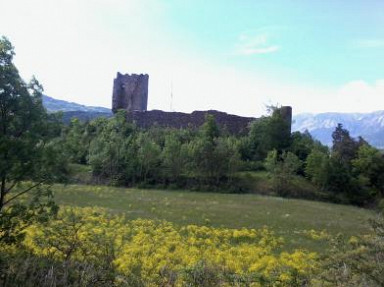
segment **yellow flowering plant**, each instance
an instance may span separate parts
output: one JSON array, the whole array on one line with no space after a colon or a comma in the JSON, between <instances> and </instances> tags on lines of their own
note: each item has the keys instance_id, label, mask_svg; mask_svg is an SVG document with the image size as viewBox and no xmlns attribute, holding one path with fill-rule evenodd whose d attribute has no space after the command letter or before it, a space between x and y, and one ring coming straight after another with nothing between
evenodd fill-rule
<instances>
[{"instance_id":1,"label":"yellow flowering plant","mask_svg":"<svg viewBox=\"0 0 384 287\"><path fill-rule=\"evenodd\" d=\"M178 226L166 221L157 221L145 219L127 220L124 216L108 214L106 210L99 208L75 208L63 207L56 219L49 222L46 226L34 225L29 228L24 243L34 254L49 257L66 262L71 260L96 264L111 264L117 273L116 282L127 284L134 279L145 286L157 286L161 285L178 286L192 285L206 280L219 286L233 285L237 282L243 282L242 286L256 286L260 284L275 286L290 286L294 283L299 285L316 267L317 254L301 250L290 252L279 252L283 242L282 238L276 237L273 232L266 228L258 229L234 229L192 225Z\"/></svg>"}]
</instances>

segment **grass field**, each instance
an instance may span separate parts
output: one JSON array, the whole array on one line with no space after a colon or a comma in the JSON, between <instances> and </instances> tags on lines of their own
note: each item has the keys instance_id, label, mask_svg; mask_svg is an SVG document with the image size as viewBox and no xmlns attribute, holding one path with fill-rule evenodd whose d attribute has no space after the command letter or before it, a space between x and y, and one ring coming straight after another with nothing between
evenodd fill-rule
<instances>
[{"instance_id":1,"label":"grass field","mask_svg":"<svg viewBox=\"0 0 384 287\"><path fill-rule=\"evenodd\" d=\"M365 234L368 230L367 220L375 215L369 210L353 207L312 201L288 199L247 194L233 194L205 193L181 191L148 190L82 185L54 185L55 200L61 205L77 206L81 207L94 206L103 207L113 213L123 213L130 219L140 218L166 220L178 225L193 224L232 228L258 228L266 226L285 239L285 249L304 248L315 251L321 252L327 243L323 240L314 240L308 235L308 231L313 229L319 232L323 230L332 235L342 233L348 236Z\"/></svg>"}]
</instances>

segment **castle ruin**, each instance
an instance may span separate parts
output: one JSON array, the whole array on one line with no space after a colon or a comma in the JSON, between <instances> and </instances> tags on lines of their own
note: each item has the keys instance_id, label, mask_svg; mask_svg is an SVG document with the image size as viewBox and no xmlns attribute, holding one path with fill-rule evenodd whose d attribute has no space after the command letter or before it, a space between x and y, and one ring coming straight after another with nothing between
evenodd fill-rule
<instances>
[{"instance_id":1,"label":"castle ruin","mask_svg":"<svg viewBox=\"0 0 384 287\"><path fill-rule=\"evenodd\" d=\"M115 114L119 109L127 110L127 119L136 123L136 125L142 128L148 128L154 125L158 125L164 127L176 128L199 127L204 123L206 114L210 114L214 116L217 124L232 134L245 134L248 132L250 123L258 119L251 117L243 117L213 110L205 111L195 111L191 113L171 112L166 112L158 110L147 111L148 93L148 82L149 76L146 74L127 74L123 75L117 72L117 76L114 80L112 106L112 110ZM292 108L289 106L284 106L279 109L280 114L291 127L292 117Z\"/></svg>"},{"instance_id":2,"label":"castle ruin","mask_svg":"<svg viewBox=\"0 0 384 287\"><path fill-rule=\"evenodd\" d=\"M129 112L138 111L142 112L147 110L148 92L148 82L149 76L146 74L131 74L133 75L126 74L124 75L117 72L117 76L114 80L113 91L112 106L112 110L115 114L117 110L122 109L126 110Z\"/></svg>"}]
</instances>

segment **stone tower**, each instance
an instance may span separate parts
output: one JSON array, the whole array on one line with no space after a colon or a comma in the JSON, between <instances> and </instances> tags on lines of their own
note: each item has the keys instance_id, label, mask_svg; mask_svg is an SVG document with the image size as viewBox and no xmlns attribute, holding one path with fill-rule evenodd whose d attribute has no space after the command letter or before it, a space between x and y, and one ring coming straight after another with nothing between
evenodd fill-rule
<instances>
[{"instance_id":1,"label":"stone tower","mask_svg":"<svg viewBox=\"0 0 384 287\"><path fill-rule=\"evenodd\" d=\"M133 75L126 74L124 75L117 72L117 76L114 80L113 91L112 106L112 110L115 114L120 108L129 111L127 112L136 111L147 111L148 91L148 82L149 76L146 74L131 74Z\"/></svg>"}]
</instances>

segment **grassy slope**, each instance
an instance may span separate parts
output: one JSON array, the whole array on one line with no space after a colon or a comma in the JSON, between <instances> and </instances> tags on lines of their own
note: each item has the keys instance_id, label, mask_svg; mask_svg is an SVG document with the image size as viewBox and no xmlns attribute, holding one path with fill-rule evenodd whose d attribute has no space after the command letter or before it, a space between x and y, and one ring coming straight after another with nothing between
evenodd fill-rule
<instances>
[{"instance_id":1,"label":"grassy slope","mask_svg":"<svg viewBox=\"0 0 384 287\"><path fill-rule=\"evenodd\" d=\"M312 201L285 199L274 197L260 196L252 194L235 194L201 193L180 191L145 190L96 186L70 185L67 186L58 185L54 187L56 201L60 204L82 206L98 206L106 208L115 213L125 213L129 219L139 218L162 219L181 225L187 224L210 225L218 227L239 228L243 227L250 228L256 228L267 226L277 233L276 234L285 238L287 248L306 248L321 252L326 242L315 241L304 235L302 231L311 229L324 230L334 235L341 232L349 236L368 232L367 222L368 218L373 217L373 213L367 210L354 207Z\"/></svg>"}]
</instances>

